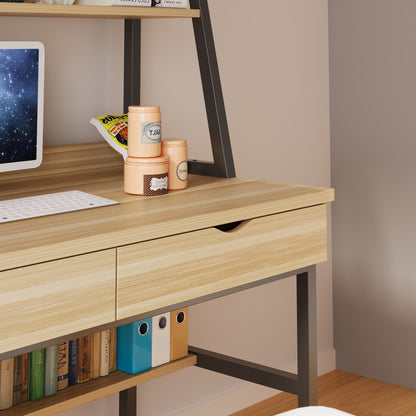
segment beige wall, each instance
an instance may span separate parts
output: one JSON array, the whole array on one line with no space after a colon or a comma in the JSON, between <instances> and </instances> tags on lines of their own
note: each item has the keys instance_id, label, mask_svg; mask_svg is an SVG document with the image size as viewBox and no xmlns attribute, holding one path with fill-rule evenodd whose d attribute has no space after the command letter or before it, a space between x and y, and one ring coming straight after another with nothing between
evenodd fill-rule
<instances>
[{"instance_id":1,"label":"beige wall","mask_svg":"<svg viewBox=\"0 0 416 416\"><path fill-rule=\"evenodd\" d=\"M335 342L338 368L401 385L416 388L416 283L414 268L416 241L415 209L416 147L415 136L416 58L415 54L416 32L414 21L416 3L411 0L330 0L331 125L332 177L337 196L333 212Z\"/></svg>"},{"instance_id":2,"label":"beige wall","mask_svg":"<svg viewBox=\"0 0 416 416\"><path fill-rule=\"evenodd\" d=\"M330 185L329 132L328 37L327 0L263 0L259 7L251 0L209 0L225 101L237 173L241 176L322 186ZM0 36L9 39L36 38L45 41L47 56L45 134L48 145L99 139L88 121L91 116L121 111L121 70L123 30L122 22L66 19L10 19L1 20ZM288 279L268 286L196 306L191 309L190 328L190 343L263 363L295 371L296 366L295 293L294 279ZM190 156L202 159L211 159L207 126L194 45L191 21L143 21L143 58L142 103L158 103L162 105L163 137L183 137L189 140ZM246 383L193 368L147 384L139 390L139 404L142 416L164 415L176 408L182 415L225 414L272 394L268 389L256 388ZM330 262L318 267L318 344L321 372L334 368L334 354L332 338L332 287ZM114 398L68 412L66 416L90 414L113 415L117 403ZM197 410L184 411L190 405L203 405ZM69 120L76 125L76 131L71 131ZM166 399L160 401L160 391L164 392ZM211 406L221 406L223 412Z\"/></svg>"},{"instance_id":3,"label":"beige wall","mask_svg":"<svg viewBox=\"0 0 416 416\"><path fill-rule=\"evenodd\" d=\"M94 127L88 123L91 117L113 112L122 112L122 101L123 69L121 64L123 59L123 22L115 20L81 19L55 18L57 19L1 17L0 40L39 40L45 44L45 98L44 137L46 146L97 140L99 139Z\"/></svg>"}]
</instances>

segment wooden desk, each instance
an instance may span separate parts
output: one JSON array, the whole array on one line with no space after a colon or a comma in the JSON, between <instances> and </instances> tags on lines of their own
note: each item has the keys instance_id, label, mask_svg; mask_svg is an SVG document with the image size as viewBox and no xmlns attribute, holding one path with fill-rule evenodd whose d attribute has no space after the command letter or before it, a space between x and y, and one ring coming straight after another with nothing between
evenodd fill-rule
<instances>
[{"instance_id":1,"label":"wooden desk","mask_svg":"<svg viewBox=\"0 0 416 416\"><path fill-rule=\"evenodd\" d=\"M256 286L296 274L298 298L298 374L291 374L190 347L190 351L197 355L196 365L297 394L301 405L316 404L316 326L315 264L327 260L327 234L326 203L334 200L333 189L281 184L257 180L231 179L191 176L188 189L157 197L141 197L126 195L122 188L122 159L104 143L47 148L42 167L35 170L0 174L0 200L77 189L119 201L119 205L1 224L0 243L0 360L80 336ZM127 402L129 385L110 380L100 394L84 397L81 393L104 381L89 381L90 387L69 388L55 396L3 411L4 415L13 414L50 415L123 389ZM223 231L220 226L237 222L231 230ZM195 364L195 357L190 355L183 366ZM147 374L155 374L156 368Z\"/></svg>"}]
</instances>

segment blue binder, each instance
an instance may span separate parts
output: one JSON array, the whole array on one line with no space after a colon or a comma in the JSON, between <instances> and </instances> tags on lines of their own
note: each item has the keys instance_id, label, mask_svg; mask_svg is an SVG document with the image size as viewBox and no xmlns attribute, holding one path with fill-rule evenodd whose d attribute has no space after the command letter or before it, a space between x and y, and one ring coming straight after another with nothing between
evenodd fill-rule
<instances>
[{"instance_id":1,"label":"blue binder","mask_svg":"<svg viewBox=\"0 0 416 416\"><path fill-rule=\"evenodd\" d=\"M131 374L135 374L151 368L152 364L152 318L146 319L122 326L117 328L117 369Z\"/></svg>"}]
</instances>

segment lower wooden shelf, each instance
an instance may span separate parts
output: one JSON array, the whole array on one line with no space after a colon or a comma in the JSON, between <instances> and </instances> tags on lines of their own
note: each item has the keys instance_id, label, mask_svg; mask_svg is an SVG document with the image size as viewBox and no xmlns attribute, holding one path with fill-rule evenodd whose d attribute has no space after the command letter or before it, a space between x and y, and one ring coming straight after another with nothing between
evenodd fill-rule
<instances>
[{"instance_id":1,"label":"lower wooden shelf","mask_svg":"<svg viewBox=\"0 0 416 416\"><path fill-rule=\"evenodd\" d=\"M81 405L107 396L174 372L195 365L197 361L196 356L191 354L186 357L151 369L134 375L118 371L106 376L81 384L77 384L59 392L53 396L47 397L34 401L29 401L5 410L0 411L0 416L52 416L64 411L77 407Z\"/></svg>"}]
</instances>

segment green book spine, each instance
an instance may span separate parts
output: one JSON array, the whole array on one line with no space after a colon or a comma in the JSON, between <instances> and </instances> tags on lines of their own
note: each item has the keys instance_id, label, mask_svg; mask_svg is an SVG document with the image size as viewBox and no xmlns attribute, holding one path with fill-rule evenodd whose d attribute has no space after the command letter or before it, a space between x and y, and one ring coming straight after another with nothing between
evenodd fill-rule
<instances>
[{"instance_id":1,"label":"green book spine","mask_svg":"<svg viewBox=\"0 0 416 416\"><path fill-rule=\"evenodd\" d=\"M43 349L42 349L31 352L29 355L29 400L36 400L44 396L44 387L45 365L45 350Z\"/></svg>"},{"instance_id":2,"label":"green book spine","mask_svg":"<svg viewBox=\"0 0 416 416\"><path fill-rule=\"evenodd\" d=\"M58 358L58 345L54 345L46 348L45 351L45 373L44 396L51 396L57 393L57 386L58 378L57 374Z\"/></svg>"}]
</instances>

